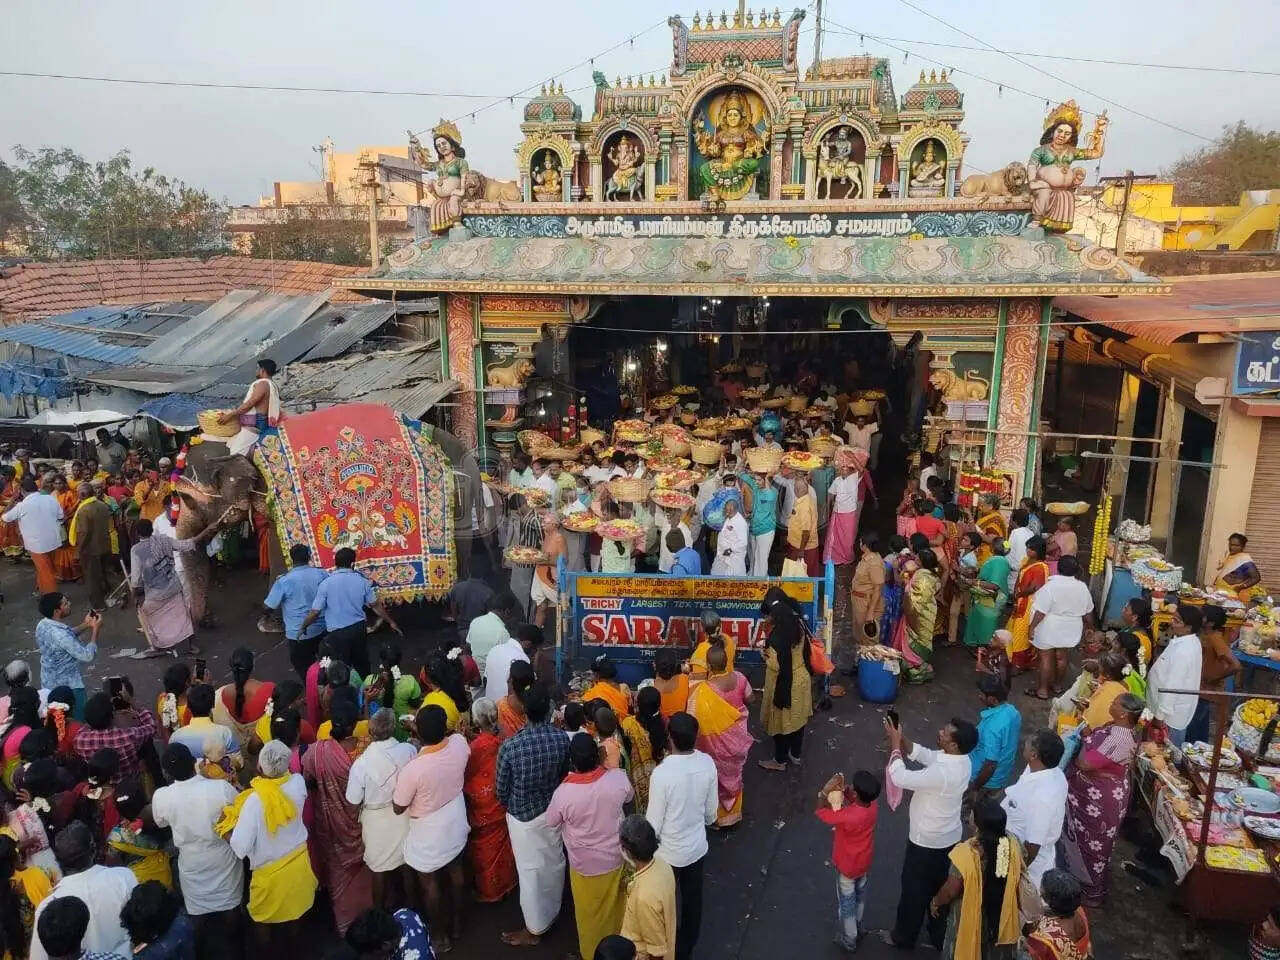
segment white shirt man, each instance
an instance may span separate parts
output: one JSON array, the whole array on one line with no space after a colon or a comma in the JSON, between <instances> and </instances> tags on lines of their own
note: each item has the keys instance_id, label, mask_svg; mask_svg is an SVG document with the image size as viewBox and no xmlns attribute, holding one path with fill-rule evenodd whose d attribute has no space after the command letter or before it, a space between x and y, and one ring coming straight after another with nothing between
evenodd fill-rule
<instances>
[{"instance_id":1,"label":"white shirt man","mask_svg":"<svg viewBox=\"0 0 1280 960\"><path fill-rule=\"evenodd\" d=\"M672 529L671 521L665 509L660 509L655 512L655 522L658 534L659 558L658 570L662 573L669 573L674 562L674 554L669 551L666 542L666 533ZM692 547L694 543L694 535L691 530L689 524L682 519L675 527L682 535L685 547Z\"/></svg>"},{"instance_id":2,"label":"white shirt man","mask_svg":"<svg viewBox=\"0 0 1280 960\"><path fill-rule=\"evenodd\" d=\"M673 868L686 867L703 857L708 851L706 827L715 821L718 803L717 783L715 765L709 755L693 749L687 753L673 752L666 755L651 775L649 800L645 814L659 839L658 855Z\"/></svg>"},{"instance_id":3,"label":"white shirt man","mask_svg":"<svg viewBox=\"0 0 1280 960\"><path fill-rule=\"evenodd\" d=\"M132 941L120 922L120 913L138 882L132 871L124 867L109 867L96 864L80 872L64 875L48 896L35 911L33 929L37 928L40 917L49 904L59 898L73 896L84 902L89 909L89 923L81 944L82 951L112 955L133 956ZM32 938L29 956L31 960L50 960L37 932Z\"/></svg>"},{"instance_id":4,"label":"white shirt man","mask_svg":"<svg viewBox=\"0 0 1280 960\"><path fill-rule=\"evenodd\" d=\"M257 870L290 854L306 843L307 831L300 814L307 797L306 783L300 774L292 774L281 786L281 791L294 805L299 814L273 832L268 831L260 797L255 791L246 799L235 827L229 837L231 848L239 858L249 857L251 870Z\"/></svg>"},{"instance_id":5,"label":"white shirt man","mask_svg":"<svg viewBox=\"0 0 1280 960\"><path fill-rule=\"evenodd\" d=\"M1038 849L1034 858L1027 867L1029 877L1037 890L1045 871L1054 868L1057 842L1061 834L1066 811L1068 786L1064 775L1056 764L1047 768L1037 763L1039 770L1030 765L1016 782L1007 788L1002 804L1007 816L1007 830L1025 844L1036 845Z\"/></svg>"},{"instance_id":6,"label":"white shirt man","mask_svg":"<svg viewBox=\"0 0 1280 960\"><path fill-rule=\"evenodd\" d=\"M509 677L512 663L518 661L531 662L517 638L509 637L504 641L491 649L486 659L484 672L485 680L485 696L496 703L509 692Z\"/></svg>"},{"instance_id":7,"label":"white shirt man","mask_svg":"<svg viewBox=\"0 0 1280 960\"><path fill-rule=\"evenodd\" d=\"M1008 579L1008 592L1012 594L1021 568L1027 557L1026 543L1032 538L1033 534L1030 528L1024 525L1016 528L1011 532L1008 539L1009 545L1007 557L1010 568L1010 573Z\"/></svg>"},{"instance_id":8,"label":"white shirt man","mask_svg":"<svg viewBox=\"0 0 1280 960\"><path fill-rule=\"evenodd\" d=\"M1165 723L1173 733L1175 742L1179 742L1194 714L1198 699L1196 694L1159 693L1159 689L1199 690L1201 683L1201 673L1203 660L1201 643L1196 633L1192 632L1172 639L1150 669L1147 677L1150 708L1155 717Z\"/></svg>"},{"instance_id":9,"label":"white shirt man","mask_svg":"<svg viewBox=\"0 0 1280 960\"><path fill-rule=\"evenodd\" d=\"M1050 577L1043 586L1034 594L1032 606L1033 615L1042 612L1043 618L1034 629L1032 640L1034 647L1042 650L1075 648L1082 640L1084 617L1094 609L1092 596L1087 585L1075 577L1058 574Z\"/></svg>"},{"instance_id":10,"label":"white shirt man","mask_svg":"<svg viewBox=\"0 0 1280 960\"><path fill-rule=\"evenodd\" d=\"M227 780L210 779L194 774L188 778L157 789L151 803L153 817L158 826L171 828L174 842L178 850L178 872L187 911L192 917L238 909L243 890L243 863L232 850L227 840L216 833L214 827L221 818L225 807L234 803L238 792Z\"/></svg>"},{"instance_id":11,"label":"white shirt man","mask_svg":"<svg viewBox=\"0 0 1280 960\"><path fill-rule=\"evenodd\" d=\"M909 807L909 840L915 845L930 849L948 849L961 839L963 830L961 812L964 796L972 774L972 764L967 753L950 754L943 751L930 749L915 743L907 759L924 766L920 769L908 769L900 756L889 763L888 775L899 788L912 791Z\"/></svg>"},{"instance_id":12,"label":"white shirt man","mask_svg":"<svg viewBox=\"0 0 1280 960\"><path fill-rule=\"evenodd\" d=\"M833 513L857 513L859 506L858 498L860 481L860 473L854 472L848 474L835 477L828 486L828 497L834 497Z\"/></svg>"},{"instance_id":13,"label":"white shirt man","mask_svg":"<svg viewBox=\"0 0 1280 960\"><path fill-rule=\"evenodd\" d=\"M547 494L550 499L549 504L554 507L559 501L559 488L556 479L551 476L549 472L544 469L542 473L535 478L534 485L535 488L543 490Z\"/></svg>"},{"instance_id":14,"label":"white shirt man","mask_svg":"<svg viewBox=\"0 0 1280 960\"><path fill-rule=\"evenodd\" d=\"M732 576L746 576L746 559L749 542L749 529L746 521L741 514L735 511L732 516L727 516L717 539L716 556L712 564L711 573L715 575Z\"/></svg>"},{"instance_id":15,"label":"white shirt man","mask_svg":"<svg viewBox=\"0 0 1280 960\"><path fill-rule=\"evenodd\" d=\"M43 490L33 493L29 493L18 503L4 513L2 518L4 522L17 522L24 546L30 554L45 554L58 550L63 544L62 529L63 511L57 500L50 494Z\"/></svg>"}]
</instances>

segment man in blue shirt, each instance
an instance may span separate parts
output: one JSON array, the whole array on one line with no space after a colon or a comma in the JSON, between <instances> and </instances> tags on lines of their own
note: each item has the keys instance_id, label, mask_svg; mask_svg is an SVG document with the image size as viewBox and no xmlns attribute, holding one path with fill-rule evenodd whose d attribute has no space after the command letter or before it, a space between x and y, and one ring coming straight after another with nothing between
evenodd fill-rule
<instances>
[{"instance_id":1,"label":"man in blue shirt","mask_svg":"<svg viewBox=\"0 0 1280 960\"><path fill-rule=\"evenodd\" d=\"M1007 702L1008 691L1001 680L994 675L984 674L978 680L980 700L984 707L977 726L979 738L978 746L970 753L972 769L971 793L975 803L983 793L1002 790L1010 783L1019 751L1021 718L1017 708Z\"/></svg>"},{"instance_id":2,"label":"man in blue shirt","mask_svg":"<svg viewBox=\"0 0 1280 960\"><path fill-rule=\"evenodd\" d=\"M320 585L328 576L324 570L310 565L311 553L307 544L295 544L289 549L292 569L274 582L264 602L266 609L280 611L284 622L285 636L289 643L291 664L304 681L309 667L315 660L320 640L327 626L322 616L303 629L302 623L311 609Z\"/></svg>"},{"instance_id":3,"label":"man in blue shirt","mask_svg":"<svg viewBox=\"0 0 1280 960\"><path fill-rule=\"evenodd\" d=\"M666 548L673 556L673 563L669 574L673 576L702 576L702 563L700 554L692 546L685 543L683 532L677 529L670 529L666 535Z\"/></svg>"},{"instance_id":4,"label":"man in blue shirt","mask_svg":"<svg viewBox=\"0 0 1280 960\"><path fill-rule=\"evenodd\" d=\"M75 719L82 720L87 698L81 666L93 662L97 652L97 640L101 622L101 614L91 610L80 625L74 628L66 621L71 611L71 602L62 594L57 591L40 596L39 607L42 617L35 630L36 643L40 653L40 686L49 691L59 686L69 687L73 692L75 702L73 712ZM81 635L88 632L88 640L82 640Z\"/></svg>"},{"instance_id":5,"label":"man in blue shirt","mask_svg":"<svg viewBox=\"0 0 1280 960\"><path fill-rule=\"evenodd\" d=\"M365 607L371 609L397 633L403 636L403 632L377 598L370 581L353 569L357 554L353 548L343 547L334 553L335 571L320 583L310 609L300 626L303 633L317 620L323 617L326 627L326 640L342 660L363 678L370 674Z\"/></svg>"}]
</instances>

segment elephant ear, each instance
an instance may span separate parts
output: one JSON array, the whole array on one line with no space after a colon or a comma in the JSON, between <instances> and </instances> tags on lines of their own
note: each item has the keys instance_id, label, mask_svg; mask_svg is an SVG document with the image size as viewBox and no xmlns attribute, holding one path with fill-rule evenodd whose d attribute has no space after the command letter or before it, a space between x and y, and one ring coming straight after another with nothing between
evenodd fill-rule
<instances>
[{"instance_id":1,"label":"elephant ear","mask_svg":"<svg viewBox=\"0 0 1280 960\"><path fill-rule=\"evenodd\" d=\"M176 485L175 490L184 505L196 509L211 504L216 496L216 492L182 478Z\"/></svg>"}]
</instances>

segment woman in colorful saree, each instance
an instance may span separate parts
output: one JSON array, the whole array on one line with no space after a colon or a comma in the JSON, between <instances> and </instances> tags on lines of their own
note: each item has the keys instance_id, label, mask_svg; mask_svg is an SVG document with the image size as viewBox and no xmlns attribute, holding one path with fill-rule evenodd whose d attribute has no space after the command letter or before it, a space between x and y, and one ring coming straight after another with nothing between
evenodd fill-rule
<instances>
[{"instance_id":1,"label":"woman in colorful saree","mask_svg":"<svg viewBox=\"0 0 1280 960\"><path fill-rule=\"evenodd\" d=\"M949 856L951 865L948 879L928 904L931 917L950 905L942 956L956 960L1012 960L1020 934L1018 887L1024 867L1021 846L1015 837L1006 832L1007 818L1004 809L992 799L978 802L970 817L976 835L953 846Z\"/></svg>"},{"instance_id":2,"label":"woman in colorful saree","mask_svg":"<svg viewBox=\"0 0 1280 960\"><path fill-rule=\"evenodd\" d=\"M468 841L468 850L474 881L476 900L483 903L499 902L517 886L517 873L506 822L506 811L496 797L496 762L501 739L498 734L498 708L491 699L480 698L472 705L470 751L466 768L463 789L471 829Z\"/></svg>"},{"instance_id":3,"label":"woman in colorful saree","mask_svg":"<svg viewBox=\"0 0 1280 960\"><path fill-rule=\"evenodd\" d=\"M247 648L242 647L234 650L229 659L233 682L218 689L211 718L214 722L231 728L237 742L242 750L251 742L255 734L258 720L264 715L267 704L272 698L275 687L274 683L260 681L251 677L254 666L254 654Z\"/></svg>"},{"instance_id":4,"label":"woman in colorful saree","mask_svg":"<svg viewBox=\"0 0 1280 960\"><path fill-rule=\"evenodd\" d=\"M317 883L307 851L307 832L300 817L307 790L302 776L290 773L291 749L283 743L273 740L265 744L257 757L259 774L225 811L215 830L220 835L229 837L230 846L237 857L249 859L252 872L248 908L258 942L254 955L286 957L297 955L298 922L314 904Z\"/></svg>"},{"instance_id":5,"label":"woman in colorful saree","mask_svg":"<svg viewBox=\"0 0 1280 960\"><path fill-rule=\"evenodd\" d=\"M57 577L60 582L77 581L82 577L76 548L67 541L67 529L79 503L79 497L77 491L70 488L66 478L59 474L54 477L52 494L63 510L63 545L54 552L53 561Z\"/></svg>"},{"instance_id":6,"label":"woman in colorful saree","mask_svg":"<svg viewBox=\"0 0 1280 960\"><path fill-rule=\"evenodd\" d=\"M698 720L698 749L712 757L717 770L718 803L716 826L721 829L738 823L742 820L743 800L743 773L748 753L754 741L748 727L748 706L752 697L751 685L742 673L728 670L724 648L716 647L708 655L709 678L695 685L689 699L688 712Z\"/></svg>"},{"instance_id":7,"label":"woman in colorful saree","mask_svg":"<svg viewBox=\"0 0 1280 960\"><path fill-rule=\"evenodd\" d=\"M661 711L662 696L656 686L645 686L638 691L636 697L636 713L625 718L620 726L629 743L627 771L630 777L635 795L635 808L640 811L647 809L650 779L653 771L666 753L667 735L665 720ZM715 648L723 653L723 646Z\"/></svg>"},{"instance_id":8,"label":"woman in colorful saree","mask_svg":"<svg viewBox=\"0 0 1280 960\"><path fill-rule=\"evenodd\" d=\"M1049 569L1043 558L1046 547L1043 537L1032 537L1026 543L1026 558L1018 574L1013 596L1013 608L1007 626L1013 638L1009 653L1014 669L1020 672L1030 669L1036 664L1037 654L1031 643L1032 600L1035 592L1045 585L1049 576Z\"/></svg>"},{"instance_id":9,"label":"woman in colorful saree","mask_svg":"<svg viewBox=\"0 0 1280 960\"><path fill-rule=\"evenodd\" d=\"M977 555L981 556L984 549L988 550L987 559L981 563L976 580L971 589L970 596L971 600L966 621L963 642L972 650L990 645L992 636L998 625L999 613L1007 598L1007 586L1010 570L1005 541L997 539L979 547Z\"/></svg>"},{"instance_id":10,"label":"woman in colorful saree","mask_svg":"<svg viewBox=\"0 0 1280 960\"><path fill-rule=\"evenodd\" d=\"M701 615L701 625L703 638L694 650L689 659L690 678L695 681L705 679L708 675L707 656L712 647L719 646L726 650L728 669L733 671L736 649L734 641L723 634L720 616L714 610L704 610Z\"/></svg>"},{"instance_id":11,"label":"woman in colorful saree","mask_svg":"<svg viewBox=\"0 0 1280 960\"><path fill-rule=\"evenodd\" d=\"M318 741L302 757L303 775L315 799L314 810L316 841L314 850L317 857L320 886L329 892L336 925L341 936L362 911L372 905L372 877L364 859L364 848L358 808L346 801L346 793L352 763L368 745L368 740L357 740L353 734L359 715L352 698L342 697L334 702L332 709L332 738Z\"/></svg>"},{"instance_id":12,"label":"woman in colorful saree","mask_svg":"<svg viewBox=\"0 0 1280 960\"><path fill-rule=\"evenodd\" d=\"M6 512L18 502L22 490L13 467L7 465L0 468L0 511ZM23 554L24 548L17 521L0 523L0 553L7 557L16 558Z\"/></svg>"},{"instance_id":13,"label":"woman in colorful saree","mask_svg":"<svg viewBox=\"0 0 1280 960\"><path fill-rule=\"evenodd\" d=\"M884 643L891 643L902 615L903 589L904 578L900 569L910 555L903 553L908 550L908 542L904 537L895 534L888 539L888 552L884 554L885 575L882 596L882 612L879 636Z\"/></svg>"},{"instance_id":14,"label":"woman in colorful saree","mask_svg":"<svg viewBox=\"0 0 1280 960\"><path fill-rule=\"evenodd\" d=\"M984 563L991 555L991 546L994 541L1007 539L1009 531L1004 516L1000 511L999 498L993 494L985 494L980 499L976 526L984 541L983 547L979 548L979 563Z\"/></svg>"},{"instance_id":15,"label":"woman in colorful saree","mask_svg":"<svg viewBox=\"0 0 1280 960\"><path fill-rule=\"evenodd\" d=\"M1129 692L1112 701L1109 722L1085 734L1079 752L1067 773L1068 803L1062 838L1066 867L1083 886L1085 904L1093 906L1101 903L1105 893L1106 873L1118 830L1128 810L1131 786L1129 771L1139 749L1135 727L1144 708L1143 701Z\"/></svg>"},{"instance_id":16,"label":"woman in colorful saree","mask_svg":"<svg viewBox=\"0 0 1280 960\"><path fill-rule=\"evenodd\" d=\"M1242 603L1247 603L1252 598L1265 595L1265 591L1261 585L1261 572L1251 557L1245 550L1248 540L1243 533L1233 533L1228 539L1227 551L1219 565L1214 584L1215 589L1224 590L1234 593Z\"/></svg>"},{"instance_id":17,"label":"woman in colorful saree","mask_svg":"<svg viewBox=\"0 0 1280 960\"><path fill-rule=\"evenodd\" d=\"M1045 912L1035 923L1025 939L1020 960L1092 960L1090 928L1086 913L1081 904L1082 894L1079 882L1067 871L1053 869L1046 872L1042 879L1040 892Z\"/></svg>"},{"instance_id":18,"label":"woman in colorful saree","mask_svg":"<svg viewBox=\"0 0 1280 960\"><path fill-rule=\"evenodd\" d=\"M904 588L904 612L899 628L894 635L894 646L903 656L907 664L906 681L912 683L929 682L933 677L932 659L934 630L937 617L937 601L939 589L938 562L933 550L927 546L917 553L919 568L912 573Z\"/></svg>"}]
</instances>

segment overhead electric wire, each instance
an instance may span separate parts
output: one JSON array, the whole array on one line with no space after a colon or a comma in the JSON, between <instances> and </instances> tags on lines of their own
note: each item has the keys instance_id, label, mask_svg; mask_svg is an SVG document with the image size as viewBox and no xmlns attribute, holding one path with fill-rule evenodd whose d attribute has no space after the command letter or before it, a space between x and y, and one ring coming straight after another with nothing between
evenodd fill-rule
<instances>
[{"instance_id":1,"label":"overhead electric wire","mask_svg":"<svg viewBox=\"0 0 1280 960\"><path fill-rule=\"evenodd\" d=\"M1280 77L1280 71L1275 71L1246 68L1121 60L1024 51L1006 51L1012 55L1083 63L1169 70ZM898 37L879 37L868 33L864 35L883 41L891 41L976 52L1006 52L994 50L987 46L976 46Z\"/></svg>"},{"instance_id":2,"label":"overhead electric wire","mask_svg":"<svg viewBox=\"0 0 1280 960\"><path fill-rule=\"evenodd\" d=\"M1081 85L1019 58L1019 57L992 44L921 7L911 0L897 0L903 5L990 49L1023 66L1036 71L1060 83L1070 86L1099 101L1172 130L1212 143L1214 139L1168 122L1092 91Z\"/></svg>"}]
</instances>

